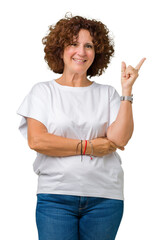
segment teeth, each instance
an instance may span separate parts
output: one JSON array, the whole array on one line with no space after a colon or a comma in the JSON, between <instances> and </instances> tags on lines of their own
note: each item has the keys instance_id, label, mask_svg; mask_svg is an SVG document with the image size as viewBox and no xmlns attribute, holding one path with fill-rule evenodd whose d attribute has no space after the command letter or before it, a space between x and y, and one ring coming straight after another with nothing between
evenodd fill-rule
<instances>
[{"instance_id":1,"label":"teeth","mask_svg":"<svg viewBox=\"0 0 162 240\"><path fill-rule=\"evenodd\" d=\"M82 60L73 58L74 61L81 62L85 62L87 60Z\"/></svg>"}]
</instances>

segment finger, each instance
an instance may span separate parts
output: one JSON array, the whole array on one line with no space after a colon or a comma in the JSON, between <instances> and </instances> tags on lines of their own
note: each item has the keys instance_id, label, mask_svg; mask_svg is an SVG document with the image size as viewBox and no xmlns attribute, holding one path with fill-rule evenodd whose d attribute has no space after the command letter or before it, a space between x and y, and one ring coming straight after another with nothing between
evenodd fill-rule
<instances>
[{"instance_id":1,"label":"finger","mask_svg":"<svg viewBox=\"0 0 162 240\"><path fill-rule=\"evenodd\" d=\"M126 148L122 147L118 147L120 146L116 147L121 150L124 150Z\"/></svg>"},{"instance_id":2,"label":"finger","mask_svg":"<svg viewBox=\"0 0 162 240\"><path fill-rule=\"evenodd\" d=\"M109 151L114 151L112 152L116 151L116 148L115 147L111 147L110 146Z\"/></svg>"},{"instance_id":3,"label":"finger","mask_svg":"<svg viewBox=\"0 0 162 240\"><path fill-rule=\"evenodd\" d=\"M142 65L146 59L147 58L142 58L140 62L139 62L135 68L135 69L139 71Z\"/></svg>"},{"instance_id":4,"label":"finger","mask_svg":"<svg viewBox=\"0 0 162 240\"><path fill-rule=\"evenodd\" d=\"M117 144L116 146L113 142L110 142L110 148L117 148Z\"/></svg>"},{"instance_id":5,"label":"finger","mask_svg":"<svg viewBox=\"0 0 162 240\"><path fill-rule=\"evenodd\" d=\"M121 150L124 150L124 147L122 147L118 146L111 142L110 150L114 150L113 151L115 150L115 152L117 148Z\"/></svg>"},{"instance_id":6,"label":"finger","mask_svg":"<svg viewBox=\"0 0 162 240\"><path fill-rule=\"evenodd\" d=\"M137 74L138 74L138 70L132 67L133 66L128 66L126 69L125 74L126 72L126 77L130 77L130 75Z\"/></svg>"},{"instance_id":7,"label":"finger","mask_svg":"<svg viewBox=\"0 0 162 240\"><path fill-rule=\"evenodd\" d=\"M118 149L122 150L126 149L124 147L120 146L118 146L112 142L111 143L111 150L112 148L112 147L116 149L118 148Z\"/></svg>"},{"instance_id":8,"label":"finger","mask_svg":"<svg viewBox=\"0 0 162 240\"><path fill-rule=\"evenodd\" d=\"M114 152L114 150L115 152L117 148L111 148L110 150Z\"/></svg>"},{"instance_id":9,"label":"finger","mask_svg":"<svg viewBox=\"0 0 162 240\"><path fill-rule=\"evenodd\" d=\"M117 149L111 149L108 151L113 152L117 151L115 150Z\"/></svg>"},{"instance_id":10,"label":"finger","mask_svg":"<svg viewBox=\"0 0 162 240\"><path fill-rule=\"evenodd\" d=\"M121 150L124 150L125 148L121 146L116 147Z\"/></svg>"},{"instance_id":11,"label":"finger","mask_svg":"<svg viewBox=\"0 0 162 240\"><path fill-rule=\"evenodd\" d=\"M126 149L123 147L118 147L118 149L122 150L122 151Z\"/></svg>"},{"instance_id":12,"label":"finger","mask_svg":"<svg viewBox=\"0 0 162 240\"><path fill-rule=\"evenodd\" d=\"M126 68L126 64L127 63L123 62L121 64L121 76L124 77L125 75Z\"/></svg>"}]
</instances>

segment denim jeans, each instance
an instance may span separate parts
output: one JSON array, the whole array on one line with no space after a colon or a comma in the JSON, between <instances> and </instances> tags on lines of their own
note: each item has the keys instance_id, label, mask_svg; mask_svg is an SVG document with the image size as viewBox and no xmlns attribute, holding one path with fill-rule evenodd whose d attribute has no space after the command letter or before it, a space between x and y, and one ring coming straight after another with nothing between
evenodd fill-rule
<instances>
[{"instance_id":1,"label":"denim jeans","mask_svg":"<svg viewBox=\"0 0 162 240\"><path fill-rule=\"evenodd\" d=\"M116 235L123 215L123 211L124 203L122 200L118 200L106 198L94 197L88 197L68 195L56 194L37 194L36 219L37 228L38 230L39 240L114 240Z\"/></svg>"}]
</instances>

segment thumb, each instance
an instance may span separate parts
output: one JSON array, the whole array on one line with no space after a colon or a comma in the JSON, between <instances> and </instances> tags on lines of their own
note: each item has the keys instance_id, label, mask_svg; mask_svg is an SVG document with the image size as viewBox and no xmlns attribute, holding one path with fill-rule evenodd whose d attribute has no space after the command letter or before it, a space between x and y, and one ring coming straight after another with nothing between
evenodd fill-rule
<instances>
[{"instance_id":1,"label":"thumb","mask_svg":"<svg viewBox=\"0 0 162 240\"><path fill-rule=\"evenodd\" d=\"M126 68L126 63L123 61L122 60L121 67L121 77L125 77L127 75L125 74Z\"/></svg>"},{"instance_id":2,"label":"thumb","mask_svg":"<svg viewBox=\"0 0 162 240\"><path fill-rule=\"evenodd\" d=\"M126 149L123 147L119 147L117 148L123 151Z\"/></svg>"}]
</instances>

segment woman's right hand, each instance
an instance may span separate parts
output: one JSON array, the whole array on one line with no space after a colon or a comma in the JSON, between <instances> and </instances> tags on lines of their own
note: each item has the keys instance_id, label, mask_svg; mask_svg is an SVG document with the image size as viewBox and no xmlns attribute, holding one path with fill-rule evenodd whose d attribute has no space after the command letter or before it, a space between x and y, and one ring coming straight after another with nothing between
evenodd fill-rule
<instances>
[{"instance_id":1,"label":"woman's right hand","mask_svg":"<svg viewBox=\"0 0 162 240\"><path fill-rule=\"evenodd\" d=\"M116 151L117 148L121 150L124 150L124 147L120 147L116 145L108 139L106 138L108 137L99 137L101 138L96 138L91 140L91 142L93 146L93 153L92 155L94 156L101 157L109 154Z\"/></svg>"}]
</instances>

